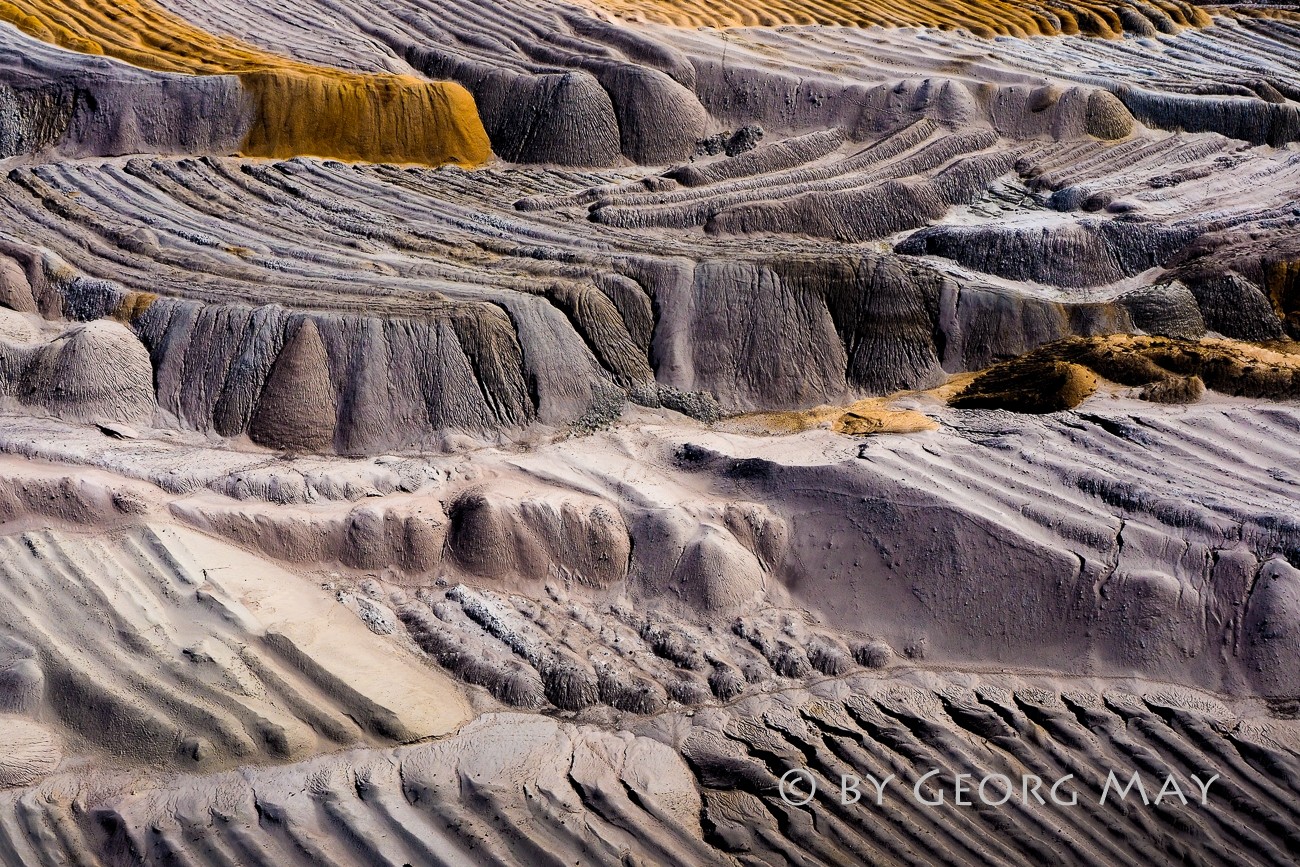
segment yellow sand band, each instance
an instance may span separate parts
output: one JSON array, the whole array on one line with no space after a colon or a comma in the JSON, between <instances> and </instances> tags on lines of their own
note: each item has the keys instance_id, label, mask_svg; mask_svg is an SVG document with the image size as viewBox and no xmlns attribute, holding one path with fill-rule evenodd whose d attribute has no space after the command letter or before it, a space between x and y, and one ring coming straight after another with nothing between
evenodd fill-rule
<instances>
[{"instance_id":1,"label":"yellow sand band","mask_svg":"<svg viewBox=\"0 0 1300 867\"><path fill-rule=\"evenodd\" d=\"M233 74L238 75L255 102L255 118L241 149L245 155L283 158L299 154L358 161L480 165L490 158L490 144L471 94L457 83L427 81L411 76L351 73L280 57L229 37L213 36L146 0L0 0L0 18L31 36L76 52L106 55L150 70L201 75Z\"/></svg>"},{"instance_id":2,"label":"yellow sand band","mask_svg":"<svg viewBox=\"0 0 1300 867\"><path fill-rule=\"evenodd\" d=\"M1118 11L1120 4L1099 0L1065 0L1040 4L1007 0L595 0L598 6L623 17L680 27L770 27L788 25L869 26L904 26L966 29L980 36L1086 35L1118 38L1126 29ZM1149 5L1165 13L1176 27L1208 26L1211 19L1205 11L1182 0L1150 0Z\"/></svg>"}]
</instances>

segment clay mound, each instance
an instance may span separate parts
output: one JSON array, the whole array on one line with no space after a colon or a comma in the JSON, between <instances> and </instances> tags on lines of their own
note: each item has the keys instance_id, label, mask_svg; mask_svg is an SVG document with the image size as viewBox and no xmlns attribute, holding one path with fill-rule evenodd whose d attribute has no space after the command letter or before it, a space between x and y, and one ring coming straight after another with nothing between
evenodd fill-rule
<instances>
[{"instance_id":1,"label":"clay mound","mask_svg":"<svg viewBox=\"0 0 1300 867\"><path fill-rule=\"evenodd\" d=\"M1073 338L1049 344L1016 359L997 365L982 373L949 401L953 407L997 409L1031 413L1055 412L1077 406L1097 389L1097 376L1124 386L1141 388L1136 396L1160 403L1190 403L1200 399L1206 387L1223 394L1277 400L1293 400L1300 397L1300 344L1281 342L1265 346L1213 339L1195 341L1148 337L1114 336L1105 338Z\"/></svg>"},{"instance_id":2,"label":"clay mound","mask_svg":"<svg viewBox=\"0 0 1300 867\"><path fill-rule=\"evenodd\" d=\"M1075 407L1094 392L1097 386L1095 375L1081 365L1058 361L1044 361L1033 355L995 367L980 375L965 389L949 402L957 408L990 408L1032 413L1048 413Z\"/></svg>"},{"instance_id":3,"label":"clay mound","mask_svg":"<svg viewBox=\"0 0 1300 867\"><path fill-rule=\"evenodd\" d=\"M12 344L0 340L0 370L3 374L4 390L26 404L41 408L60 418L83 421L105 420L132 423L151 422L156 408L152 381L153 371L148 352L133 333L116 322L102 320L72 327L47 343Z\"/></svg>"},{"instance_id":4,"label":"clay mound","mask_svg":"<svg viewBox=\"0 0 1300 867\"><path fill-rule=\"evenodd\" d=\"M490 158L490 146L470 94L460 84L424 81L412 76L360 74L313 66L271 54L228 37L218 37L199 29L148 0L117 3L21 0L0 6L0 18L33 37L85 55L107 55L145 69L202 76L237 76L246 100L252 103L251 123L243 106L225 104L217 113L231 115L229 123L246 129L240 149L248 155L278 157L307 154L355 160L477 165ZM99 143L109 153L132 142L107 140ZM171 98L187 99L183 92Z\"/></svg>"},{"instance_id":5,"label":"clay mound","mask_svg":"<svg viewBox=\"0 0 1300 867\"><path fill-rule=\"evenodd\" d=\"M626 579L632 543L621 516L603 503L576 497L537 497L521 493L507 497L498 492L489 497L473 489L462 494L450 505L446 555L470 576L515 586L536 585L539 579L567 581L602 590L619 585Z\"/></svg>"},{"instance_id":6,"label":"clay mound","mask_svg":"<svg viewBox=\"0 0 1300 867\"><path fill-rule=\"evenodd\" d=\"M447 521L438 502L419 501L399 504L391 508L359 504L333 514L295 514L283 509L259 508L246 502L233 501L172 504L171 512L183 522L274 558L293 563L328 563L363 569L399 569L411 574L432 573L442 563Z\"/></svg>"},{"instance_id":7,"label":"clay mound","mask_svg":"<svg viewBox=\"0 0 1300 867\"><path fill-rule=\"evenodd\" d=\"M330 382L328 359L315 324L310 320L303 320L276 358L260 396L249 425L249 435L254 441L277 448L308 452L330 450L333 446L337 408L334 385Z\"/></svg>"},{"instance_id":8,"label":"clay mound","mask_svg":"<svg viewBox=\"0 0 1300 867\"><path fill-rule=\"evenodd\" d=\"M875 0L839 0L833 3L810 3L799 0L733 3L721 8L706 2L667 3L661 0L600 0L600 5L624 17L684 27L775 27L785 25L823 25L868 27L876 25L965 29L981 37L1006 36L1026 37L1079 34L1114 38L1129 33L1140 35L1175 32L1180 27L1209 25L1211 19L1205 11L1183 0L1150 4L1134 2L1071 2L1048 8L1003 0L976 2L970 0L938 6L916 2L886 3Z\"/></svg>"},{"instance_id":9,"label":"clay mound","mask_svg":"<svg viewBox=\"0 0 1300 867\"><path fill-rule=\"evenodd\" d=\"M36 313L37 308L30 284L25 272L17 262L7 257L0 257L0 306L21 313Z\"/></svg>"}]
</instances>

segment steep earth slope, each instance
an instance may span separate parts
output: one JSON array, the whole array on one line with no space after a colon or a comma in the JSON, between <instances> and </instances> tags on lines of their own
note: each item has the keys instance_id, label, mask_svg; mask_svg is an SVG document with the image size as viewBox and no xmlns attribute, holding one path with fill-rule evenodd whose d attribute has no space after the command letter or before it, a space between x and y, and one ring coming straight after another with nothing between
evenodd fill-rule
<instances>
[{"instance_id":1,"label":"steep earth slope","mask_svg":"<svg viewBox=\"0 0 1300 867\"><path fill-rule=\"evenodd\" d=\"M226 152L237 141L237 150L255 156L289 156L305 153L347 159L476 165L488 159L489 145L470 94L456 84L427 82L411 76L354 73L296 62L230 39L212 36L145 0L122 3L19 2L0 5L0 18L26 35L97 59L83 63L41 48L6 27L3 37L17 53L20 90L10 90L22 126L35 127L24 144L38 150L49 146L99 155L159 150ZM145 77L168 110L160 120L153 117L138 71L102 61L105 55L139 67L171 75ZM123 110L118 101L144 116L150 132L144 136L130 124L103 117ZM213 141L194 140L184 127L195 119L216 134ZM158 148L152 138L182 137L171 147ZM34 53L41 60L33 71L23 58ZM101 112L101 100L111 105Z\"/></svg>"}]
</instances>

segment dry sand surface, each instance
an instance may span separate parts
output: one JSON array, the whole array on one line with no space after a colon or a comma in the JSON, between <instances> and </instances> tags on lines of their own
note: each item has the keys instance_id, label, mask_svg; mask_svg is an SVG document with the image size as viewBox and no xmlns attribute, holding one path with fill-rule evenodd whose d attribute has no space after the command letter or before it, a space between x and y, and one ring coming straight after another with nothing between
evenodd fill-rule
<instances>
[{"instance_id":1,"label":"dry sand surface","mask_svg":"<svg viewBox=\"0 0 1300 867\"><path fill-rule=\"evenodd\" d=\"M12 0L0 3L0 865L268 865L1288 865L1300 857L1300 10L1288 6L1085 0L1062 2L380 0Z\"/></svg>"}]
</instances>

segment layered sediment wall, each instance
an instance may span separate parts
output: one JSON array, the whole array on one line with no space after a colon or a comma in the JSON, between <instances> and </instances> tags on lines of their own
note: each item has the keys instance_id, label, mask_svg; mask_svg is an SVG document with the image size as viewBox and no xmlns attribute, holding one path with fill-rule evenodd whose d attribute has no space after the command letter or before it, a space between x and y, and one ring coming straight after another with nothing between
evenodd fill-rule
<instances>
[{"instance_id":1,"label":"layered sediment wall","mask_svg":"<svg viewBox=\"0 0 1300 867\"><path fill-rule=\"evenodd\" d=\"M225 116L225 125L243 133L237 149L250 156L284 157L302 154L356 160L475 166L490 158L490 146L471 95L456 83L427 81L410 75L350 73L280 57L231 38L209 34L146 0L115 3L20 2L0 4L0 18L32 37L77 53L112 57L137 67L172 74L167 80L176 83L170 99L182 101L198 97L209 85L189 82L182 76L235 78L240 98L232 94L215 114ZM129 129L117 129L97 142L101 153L148 151L144 142L131 142Z\"/></svg>"}]
</instances>

